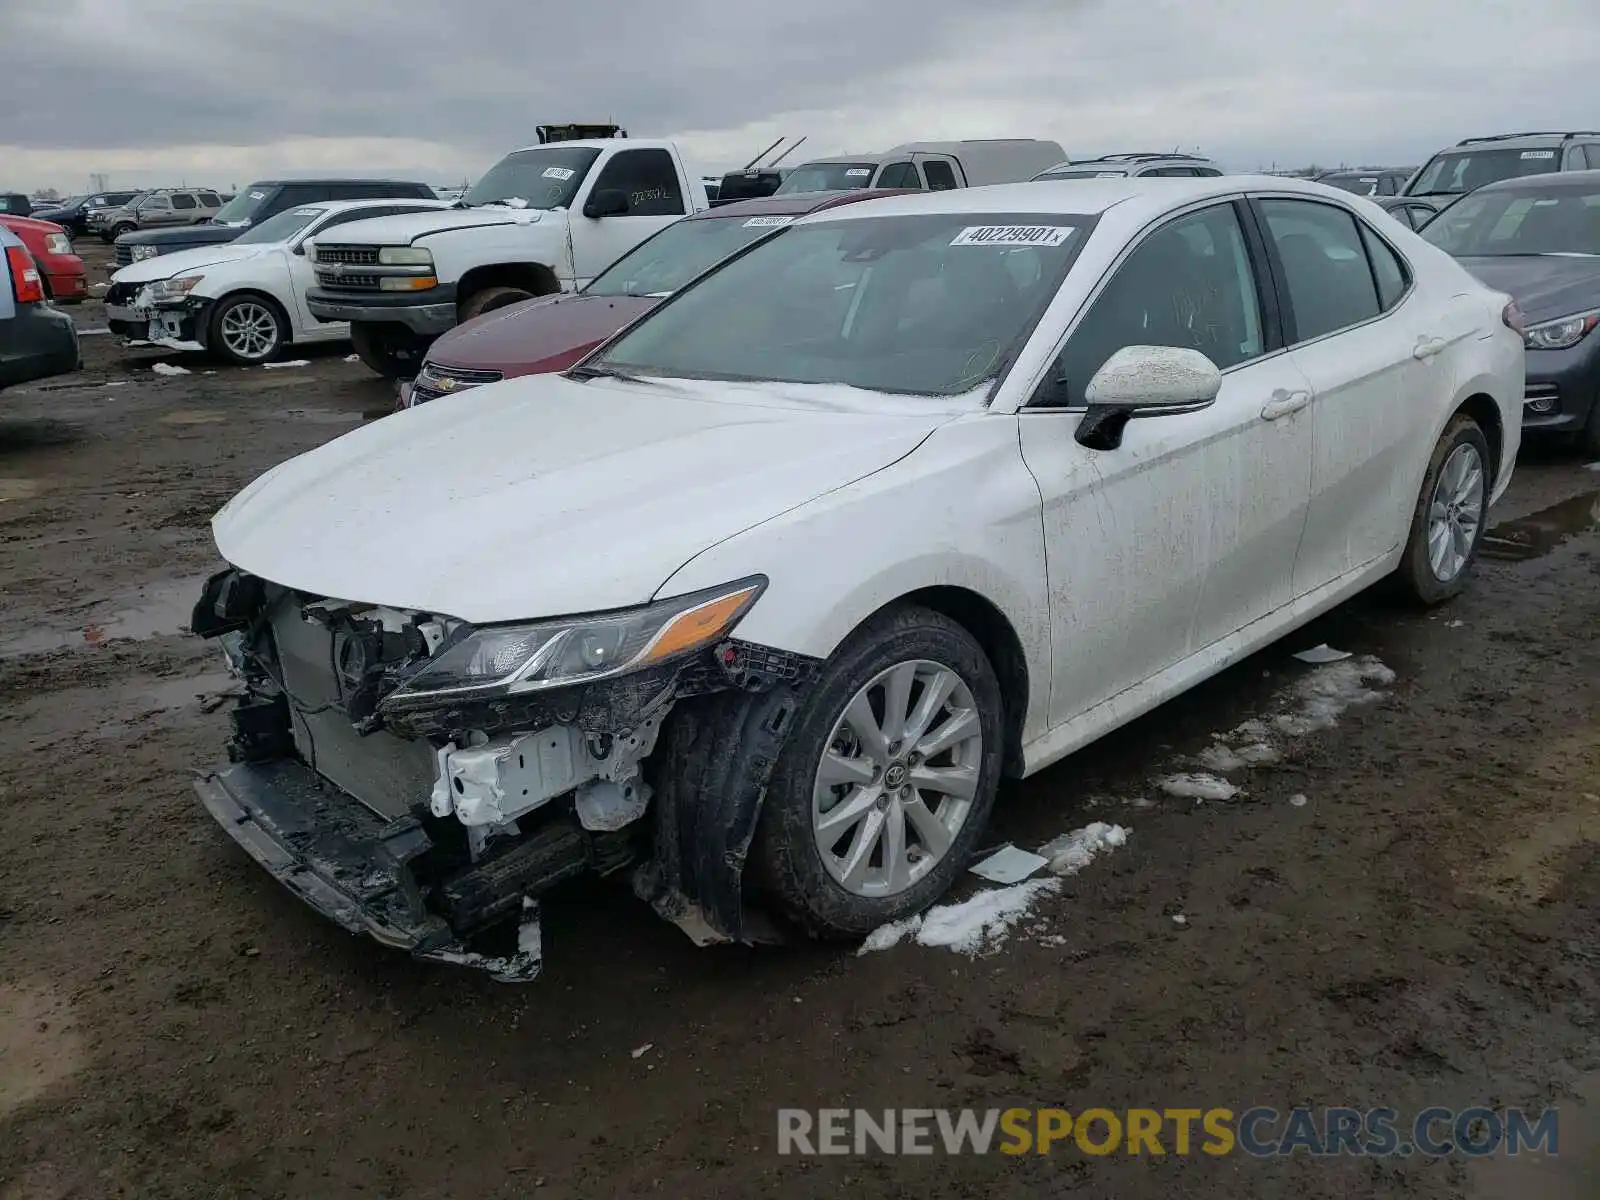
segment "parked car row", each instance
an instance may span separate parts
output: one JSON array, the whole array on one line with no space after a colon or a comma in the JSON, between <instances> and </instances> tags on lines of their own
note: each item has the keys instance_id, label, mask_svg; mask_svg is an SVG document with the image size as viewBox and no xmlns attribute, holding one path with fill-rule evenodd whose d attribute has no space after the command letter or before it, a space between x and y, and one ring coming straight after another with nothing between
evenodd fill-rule
<instances>
[{"instance_id":1,"label":"parked car row","mask_svg":"<svg viewBox=\"0 0 1600 1200\"><path fill-rule=\"evenodd\" d=\"M349 222L313 237L319 296L373 311L524 293L438 342L413 399L428 399L281 464L240 492L213 519L226 569L207 582L190 625L221 640L243 683L226 762L202 777L199 796L229 835L298 896L351 932L516 981L540 971L539 901L563 882L587 874L616 876L698 941L754 940L775 928L849 939L905 918L940 898L983 846L1001 778L1033 774L1379 581L1393 580L1424 606L1456 596L1468 583L1490 505L1508 486L1521 440L1526 340L1572 331L1548 320L1529 327L1502 293L1366 199L1310 181L1135 175L824 198L782 194L706 212L670 143L578 141L517 151L464 196L466 208ZM524 376L417 395L465 359ZM549 273L498 274L504 262L536 264ZM608 271L596 241L621 244Z\"/></svg>"}]
</instances>

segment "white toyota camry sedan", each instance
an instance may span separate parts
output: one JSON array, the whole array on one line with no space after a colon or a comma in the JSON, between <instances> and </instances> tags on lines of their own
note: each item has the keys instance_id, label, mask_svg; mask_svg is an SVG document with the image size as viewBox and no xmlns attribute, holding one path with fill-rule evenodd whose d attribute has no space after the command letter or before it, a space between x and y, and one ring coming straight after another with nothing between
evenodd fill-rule
<instances>
[{"instance_id":1,"label":"white toyota camry sedan","mask_svg":"<svg viewBox=\"0 0 1600 1200\"><path fill-rule=\"evenodd\" d=\"M1360 197L1293 180L1237 177L1033 183L880 199L796 219L724 261L566 372L488 385L374 423L268 471L217 513L214 539L226 563L197 602L194 631L220 639L245 682L228 757L198 785L207 808L271 873L336 922L427 958L478 964L509 980L538 972L538 897L580 873L624 874L657 911L702 941L755 938L785 927L848 938L926 907L950 887L982 840L1001 777L1034 773L1373 584L1390 579L1425 605L1448 600L1468 582L1491 501L1506 487L1518 449L1524 350L1517 308Z\"/></svg>"}]
</instances>

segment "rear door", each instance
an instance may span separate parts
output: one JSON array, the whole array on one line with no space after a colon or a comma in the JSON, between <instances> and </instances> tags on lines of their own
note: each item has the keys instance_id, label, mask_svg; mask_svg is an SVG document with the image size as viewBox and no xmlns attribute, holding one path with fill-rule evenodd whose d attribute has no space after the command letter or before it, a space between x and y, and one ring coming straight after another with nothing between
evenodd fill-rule
<instances>
[{"instance_id":1,"label":"rear door","mask_svg":"<svg viewBox=\"0 0 1600 1200\"><path fill-rule=\"evenodd\" d=\"M1446 304L1417 292L1404 257L1375 228L1341 205L1308 198L1262 197L1253 200L1283 302L1285 332L1294 362L1310 383L1313 445L1310 505L1295 569L1294 591L1297 598L1364 567L1393 550L1404 534L1414 497L1410 495L1420 432L1440 409L1433 393L1452 384L1441 376L1448 331L1454 322Z\"/></svg>"}]
</instances>

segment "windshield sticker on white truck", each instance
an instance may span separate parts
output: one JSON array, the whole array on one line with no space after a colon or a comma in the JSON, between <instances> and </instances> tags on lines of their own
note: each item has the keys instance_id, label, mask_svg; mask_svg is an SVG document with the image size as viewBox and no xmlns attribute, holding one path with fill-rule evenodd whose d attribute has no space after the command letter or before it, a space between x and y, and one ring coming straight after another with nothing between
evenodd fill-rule
<instances>
[{"instance_id":1,"label":"windshield sticker on white truck","mask_svg":"<svg viewBox=\"0 0 1600 1200\"><path fill-rule=\"evenodd\" d=\"M1535 160L1552 159L1556 156L1554 150L1531 150L1520 153L1520 158L1524 160Z\"/></svg>"},{"instance_id":2,"label":"windshield sticker on white truck","mask_svg":"<svg viewBox=\"0 0 1600 1200\"><path fill-rule=\"evenodd\" d=\"M780 227L791 223L795 220L795 216L757 216L749 219L743 223L743 227L749 228L772 227Z\"/></svg>"},{"instance_id":3,"label":"windshield sticker on white truck","mask_svg":"<svg viewBox=\"0 0 1600 1200\"><path fill-rule=\"evenodd\" d=\"M982 226L965 228L951 241L950 246L982 245L987 246L1029 246L1058 247L1067 241L1075 231L1071 227L1043 225L1039 226Z\"/></svg>"},{"instance_id":4,"label":"windshield sticker on white truck","mask_svg":"<svg viewBox=\"0 0 1600 1200\"><path fill-rule=\"evenodd\" d=\"M564 181L570 180L576 172L572 169L556 166L545 168L541 175L545 178L554 179Z\"/></svg>"},{"instance_id":5,"label":"windshield sticker on white truck","mask_svg":"<svg viewBox=\"0 0 1600 1200\"><path fill-rule=\"evenodd\" d=\"M866 177L871 175L871 169L867 168L850 168L845 171L846 177Z\"/></svg>"},{"instance_id":6,"label":"windshield sticker on white truck","mask_svg":"<svg viewBox=\"0 0 1600 1200\"><path fill-rule=\"evenodd\" d=\"M317 209L300 209L294 211L293 215L300 217L315 217L321 215L321 210Z\"/></svg>"},{"instance_id":7,"label":"windshield sticker on white truck","mask_svg":"<svg viewBox=\"0 0 1600 1200\"><path fill-rule=\"evenodd\" d=\"M254 191L248 194L251 200L260 200L265 197L265 193L261 191Z\"/></svg>"}]
</instances>

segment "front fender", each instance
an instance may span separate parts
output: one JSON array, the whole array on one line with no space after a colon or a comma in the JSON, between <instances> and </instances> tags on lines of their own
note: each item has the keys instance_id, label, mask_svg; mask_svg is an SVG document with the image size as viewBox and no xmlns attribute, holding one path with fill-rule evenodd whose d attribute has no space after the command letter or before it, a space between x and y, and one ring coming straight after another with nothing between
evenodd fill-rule
<instances>
[{"instance_id":1,"label":"front fender","mask_svg":"<svg viewBox=\"0 0 1600 1200\"><path fill-rule=\"evenodd\" d=\"M1021 462L1015 416L982 413L940 425L913 453L869 476L773 518L704 551L672 575L657 594L671 596L758 572L769 577L768 589L737 628L738 639L824 660L869 616L902 597L929 588L959 588L987 600L1009 622L1021 645L1031 687L1022 728L1024 742L1041 733L1048 713L1050 668L1049 590L1045 580L1041 502L1037 484Z\"/></svg>"}]
</instances>

